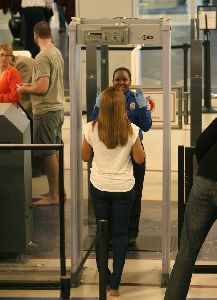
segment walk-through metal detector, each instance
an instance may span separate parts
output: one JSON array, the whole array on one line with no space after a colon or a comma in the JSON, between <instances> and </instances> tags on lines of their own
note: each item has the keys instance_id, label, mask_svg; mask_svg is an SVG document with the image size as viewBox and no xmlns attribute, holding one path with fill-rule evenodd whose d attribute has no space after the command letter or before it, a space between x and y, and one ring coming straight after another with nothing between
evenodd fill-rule
<instances>
[{"instance_id":1,"label":"walk-through metal detector","mask_svg":"<svg viewBox=\"0 0 217 300\"><path fill-rule=\"evenodd\" d=\"M71 272L74 274L82 257L83 249L82 225L83 221L82 210L82 164L80 156L82 129L82 110L81 87L81 73L80 54L82 45L125 45L129 44L162 45L163 87L163 99L164 103L163 114L163 185L162 218L163 222L162 227L162 287L166 286L169 277L170 267L170 216L169 212L170 196L171 146L170 102L171 84L171 29L170 20L166 18L151 20L133 18L97 19L89 19L73 18L69 26L69 44L70 64L69 68L70 78L71 125L71 139L70 143L71 147L70 153L71 173L72 220L72 239Z\"/></svg>"}]
</instances>

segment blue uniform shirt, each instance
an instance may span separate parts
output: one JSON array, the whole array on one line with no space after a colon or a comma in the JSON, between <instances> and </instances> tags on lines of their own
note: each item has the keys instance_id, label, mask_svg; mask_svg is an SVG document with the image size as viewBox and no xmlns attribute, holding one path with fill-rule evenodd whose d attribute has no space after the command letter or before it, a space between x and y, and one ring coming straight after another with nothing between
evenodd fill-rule
<instances>
[{"instance_id":1,"label":"blue uniform shirt","mask_svg":"<svg viewBox=\"0 0 217 300\"><path fill-rule=\"evenodd\" d=\"M136 98L135 94L132 91L128 90L125 94L127 108L127 112L129 120L140 128L139 135L141 141L143 137L142 131L147 131L151 128L152 124L152 120L150 111L148 110L146 106L142 108L139 108ZM91 116L91 120L95 120L98 116L99 112L99 108L98 105L95 105Z\"/></svg>"}]
</instances>

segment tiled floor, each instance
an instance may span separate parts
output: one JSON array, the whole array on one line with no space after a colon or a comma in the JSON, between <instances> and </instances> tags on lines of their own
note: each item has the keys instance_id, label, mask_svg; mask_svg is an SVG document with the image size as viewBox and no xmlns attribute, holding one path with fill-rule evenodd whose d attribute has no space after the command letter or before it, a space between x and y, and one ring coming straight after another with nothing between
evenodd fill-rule
<instances>
[{"instance_id":1,"label":"tiled floor","mask_svg":"<svg viewBox=\"0 0 217 300\"><path fill-rule=\"evenodd\" d=\"M161 260L127 260L120 289L121 297L118 299L123 300L133 299L144 300L162 300L165 292L165 288L161 288ZM216 275L193 274L192 283L189 291L188 298L206 299L209 298L214 299L217 293ZM94 259L89 259L86 264L86 269L84 270L83 281L82 285L77 288L71 289L71 297L98 297L98 277ZM46 297L59 297L59 291L19 291L12 290L10 291L0 290L0 297L40 297L43 299ZM108 300L113 298L108 295Z\"/></svg>"}]
</instances>

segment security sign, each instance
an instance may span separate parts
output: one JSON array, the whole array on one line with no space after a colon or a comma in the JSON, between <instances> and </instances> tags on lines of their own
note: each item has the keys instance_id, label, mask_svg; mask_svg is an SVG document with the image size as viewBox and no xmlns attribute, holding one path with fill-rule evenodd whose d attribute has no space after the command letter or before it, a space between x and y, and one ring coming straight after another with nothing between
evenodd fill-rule
<instances>
[{"instance_id":1,"label":"security sign","mask_svg":"<svg viewBox=\"0 0 217 300\"><path fill-rule=\"evenodd\" d=\"M153 125L158 127L163 125L163 107L164 103L163 98L163 92L161 88L153 87L147 88L149 87L142 87L142 90L147 101L147 106L149 110L151 113ZM176 112L178 108L177 107L177 100L178 90L174 89L175 90L171 90L171 99L170 97L171 105L171 125L178 125L178 120L179 122ZM131 89L132 91L136 90L137 87L132 87Z\"/></svg>"},{"instance_id":2,"label":"security sign","mask_svg":"<svg viewBox=\"0 0 217 300\"><path fill-rule=\"evenodd\" d=\"M155 110L155 101L150 95L149 98L148 103L148 107L151 113L152 112Z\"/></svg>"}]
</instances>

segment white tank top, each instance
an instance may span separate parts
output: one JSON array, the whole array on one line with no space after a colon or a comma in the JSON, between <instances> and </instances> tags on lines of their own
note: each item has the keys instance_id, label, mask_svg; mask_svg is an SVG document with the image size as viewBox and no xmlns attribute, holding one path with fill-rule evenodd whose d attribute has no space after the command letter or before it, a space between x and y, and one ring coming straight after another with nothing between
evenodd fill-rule
<instances>
[{"instance_id":1,"label":"white tank top","mask_svg":"<svg viewBox=\"0 0 217 300\"><path fill-rule=\"evenodd\" d=\"M90 176L90 180L94 187L102 191L115 192L124 192L128 191L132 189L135 183L135 179L133 175L133 167L131 157L131 150L137 138L139 133L139 129L136 125L132 124L133 131L133 135L128 138L128 143L124 146L119 146L114 149L108 149L105 144L100 141L98 137L98 123L95 124L94 129L92 126L92 122L83 125L83 129L84 135L87 141L93 149L94 154Z\"/></svg>"}]
</instances>

